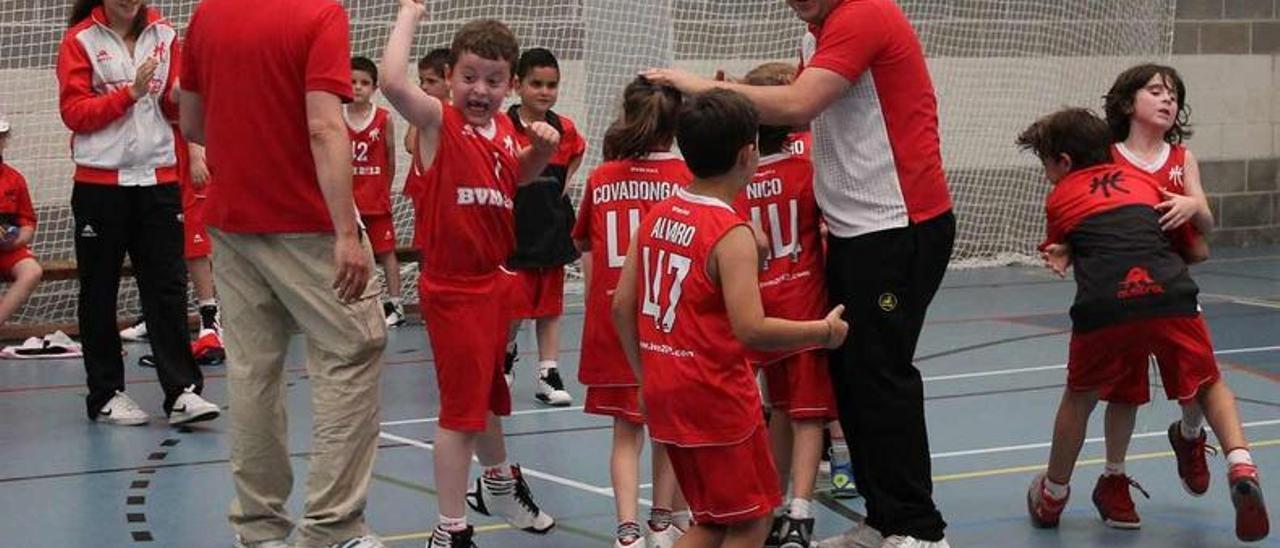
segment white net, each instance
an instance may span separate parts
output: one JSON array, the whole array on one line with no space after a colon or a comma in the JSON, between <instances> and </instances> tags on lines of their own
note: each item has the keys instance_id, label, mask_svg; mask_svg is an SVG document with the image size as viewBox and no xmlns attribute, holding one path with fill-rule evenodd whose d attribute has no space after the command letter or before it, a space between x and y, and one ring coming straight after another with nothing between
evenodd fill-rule
<instances>
[{"instance_id":1,"label":"white net","mask_svg":"<svg viewBox=\"0 0 1280 548\"><path fill-rule=\"evenodd\" d=\"M1013 148L1015 133L1037 116L1062 105L1096 106L1117 71L1139 60L1166 60L1171 46L1174 0L985 0L980 2L905 0L901 2L925 44L940 102L945 163L956 202L959 232L955 254L957 264L974 265L1027 260L1042 231L1041 202L1045 189L1033 161ZM546 46L561 58L562 84L558 111L576 120L589 140L588 157L572 187L576 202L586 173L599 159L600 135L615 114L619 91L642 67L673 64L708 75L718 68L738 75L764 60L796 61L803 27L781 0L427 0L430 20L420 28L415 43L415 57L435 47L447 46L454 31L467 20L493 17L508 22L525 47ZM0 3L0 105L15 127L4 159L25 173L41 220L34 251L43 261L72 260L68 134L57 115L54 57L65 26L67 2L8 0ZM352 24L352 54L378 57L397 8L390 0L345 0ZM74 322L76 285L74 281L44 283L15 321L23 323ZM152 1L181 29L198 2L194 0ZM406 247L412 239L412 212L398 196L394 214L401 244ZM135 314L139 307L131 279L122 283L121 316ZM415 302L416 265L404 265L406 301ZM409 158L401 151L401 175ZM251 83L247 83L246 100L252 100Z\"/></svg>"}]
</instances>

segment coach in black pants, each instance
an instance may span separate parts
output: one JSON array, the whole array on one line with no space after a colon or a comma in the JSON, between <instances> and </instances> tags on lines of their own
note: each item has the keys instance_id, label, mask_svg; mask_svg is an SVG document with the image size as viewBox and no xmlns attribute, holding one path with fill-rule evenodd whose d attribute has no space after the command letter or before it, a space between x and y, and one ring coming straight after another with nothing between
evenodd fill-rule
<instances>
[{"instance_id":1,"label":"coach in black pants","mask_svg":"<svg viewBox=\"0 0 1280 548\"><path fill-rule=\"evenodd\" d=\"M73 133L72 154L76 167L71 207L75 222L74 238L79 281L78 317L89 392L85 406L89 419L110 424L140 425L150 418L125 392L124 368L117 322L117 298L124 255L129 254L137 281L164 397L163 409L172 425L211 419L219 415L218 407L201 398L202 376L192 356L187 325L187 275L183 258L183 224L176 150L176 122L177 106L173 101L179 54L177 33L153 7L98 0L74 0L71 5L68 30L59 49L57 68L61 118Z\"/></svg>"},{"instance_id":2,"label":"coach in black pants","mask_svg":"<svg viewBox=\"0 0 1280 548\"><path fill-rule=\"evenodd\" d=\"M946 548L945 522L934 505L921 375L912 361L927 309L945 274L955 236L955 222L941 161L936 98L920 43L905 15L892 0L785 0L810 29L802 43L802 71L790 86L756 87L713 81L671 69L651 69L645 76L692 94L717 86L742 92L759 108L762 124L812 127L816 196L830 231L827 276L831 304L845 304L851 332L843 347L832 353L830 366L842 425L851 450L859 491L865 496L868 515L865 524L819 544L823 547L877 548L883 544L903 547Z\"/></svg>"}]
</instances>

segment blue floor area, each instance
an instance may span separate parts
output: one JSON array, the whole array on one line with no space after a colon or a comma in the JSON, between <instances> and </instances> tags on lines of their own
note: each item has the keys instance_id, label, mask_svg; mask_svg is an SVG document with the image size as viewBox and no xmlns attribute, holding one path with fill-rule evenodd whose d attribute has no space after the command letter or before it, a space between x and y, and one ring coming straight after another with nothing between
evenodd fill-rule
<instances>
[{"instance_id":1,"label":"blue floor area","mask_svg":"<svg viewBox=\"0 0 1280 548\"><path fill-rule=\"evenodd\" d=\"M1103 527L1088 497L1102 466L1101 409L1095 415L1073 484L1074 493L1059 530L1041 531L1028 526L1023 498L1027 484L1047 458L1052 418L1064 385L1069 323L1066 314L1075 286L1037 268L1009 267L950 272L931 311L916 360L925 377L937 502L950 525L947 536L954 547L1237 547L1221 457L1210 462L1214 483L1206 497L1190 498L1179 484L1164 431L1179 412L1153 385L1153 403L1140 411L1127 469L1151 494L1150 501L1134 494L1144 521L1141 531L1119 531ZM83 370L79 361L0 361L0 545L6 546L226 548L233 537L224 515L232 495L228 458L228 423L224 418L188 429L170 429L159 420L138 429L88 423L83 413ZM551 409L534 402L534 345L526 329L513 397L517 414L506 421L509 454L524 466L537 500L560 521L554 533L541 537L514 531L496 520L474 516L480 547L609 547L614 524L608 465L610 423L582 413L579 407ZM1267 491L1280 502L1280 286L1280 248L1219 251L1214 260L1193 269L1225 377L1238 394L1240 411ZM438 404L428 348L421 325L410 325L391 332L382 389L382 440L369 500L369 522L391 547L421 546L437 515L429 445L434 435ZM296 488L291 510L300 512L310 435L309 389L297 340L289 364L288 406ZM818 509L819 537L841 532L863 511L861 500L836 501L823 494ZM570 305L563 321L561 365L565 379L576 379L581 306ZM130 365L129 394L158 416L161 397L153 371ZM206 367L208 399L226 402L224 370ZM128 345L128 364L146 352L144 345ZM582 404L583 389L570 381L575 406ZM1278 534L1254 546L1280 546Z\"/></svg>"}]
</instances>

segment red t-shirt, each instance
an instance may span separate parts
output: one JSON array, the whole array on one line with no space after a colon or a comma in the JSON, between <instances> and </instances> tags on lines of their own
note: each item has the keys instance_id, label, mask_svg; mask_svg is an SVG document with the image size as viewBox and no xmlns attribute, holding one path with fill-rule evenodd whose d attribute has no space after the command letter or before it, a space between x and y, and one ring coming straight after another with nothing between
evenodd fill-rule
<instances>
[{"instance_id":1,"label":"red t-shirt","mask_svg":"<svg viewBox=\"0 0 1280 548\"><path fill-rule=\"evenodd\" d=\"M388 143L395 137L387 134L387 128L389 113L385 108L375 107L374 111L363 127L359 128L353 127L348 119L348 132L352 143L353 193L359 214L373 216L391 214L390 181L390 167L388 163Z\"/></svg>"},{"instance_id":2,"label":"red t-shirt","mask_svg":"<svg viewBox=\"0 0 1280 548\"><path fill-rule=\"evenodd\" d=\"M601 164L589 175L572 236L577 241L589 241L591 253L591 278L587 293L578 378L582 384L592 386L633 386L637 384L623 353L611 315L611 304L633 233L646 213L654 206L691 182L692 176L682 159L671 153L654 153L643 159L614 161Z\"/></svg>"},{"instance_id":3,"label":"red t-shirt","mask_svg":"<svg viewBox=\"0 0 1280 548\"><path fill-rule=\"evenodd\" d=\"M495 116L491 127L485 131L468 124L460 111L452 105L444 105L435 160L423 173L419 192L422 198L417 212L415 231L420 235L424 274L445 277L469 277L493 274L510 254L515 244L513 202L519 169L518 150L511 122L504 116Z\"/></svg>"},{"instance_id":4,"label":"red t-shirt","mask_svg":"<svg viewBox=\"0 0 1280 548\"><path fill-rule=\"evenodd\" d=\"M1162 155L1151 164L1146 164L1129 151L1122 143L1116 143L1111 147L1112 158L1115 163L1128 166L1148 174L1155 179L1162 189L1175 194L1186 195L1184 180L1186 166L1186 147L1180 144L1166 146ZM1188 222L1167 233L1176 249L1183 250L1189 249L1203 237L1193 223Z\"/></svg>"},{"instance_id":5,"label":"red t-shirt","mask_svg":"<svg viewBox=\"0 0 1280 548\"><path fill-rule=\"evenodd\" d=\"M951 209L952 204L942 166L938 125L937 100L920 41L902 10L891 0L845 0L834 7L820 27L811 27L803 45L802 69L819 68L840 74L852 87L825 110L810 124L814 135L815 191L832 235L846 238L927 221Z\"/></svg>"},{"instance_id":6,"label":"red t-shirt","mask_svg":"<svg viewBox=\"0 0 1280 548\"><path fill-rule=\"evenodd\" d=\"M218 184L211 189L206 206L207 224L225 231L247 233L332 232L332 222L320 189L311 152L305 98L307 91L328 92L350 102L352 95L348 19L341 3L315 0L203 0L196 9L187 28L181 88L202 95L208 163L217 167Z\"/></svg>"},{"instance_id":7,"label":"red t-shirt","mask_svg":"<svg viewBox=\"0 0 1280 548\"><path fill-rule=\"evenodd\" d=\"M4 163L0 163L0 224L7 224L21 227L26 226L35 227L37 221L27 183L23 175L14 168Z\"/></svg>"},{"instance_id":8,"label":"red t-shirt","mask_svg":"<svg viewBox=\"0 0 1280 548\"><path fill-rule=\"evenodd\" d=\"M735 337L727 314L722 287L708 275L708 261L715 246L731 230L746 224L728 204L679 189L675 195L654 207L641 223L635 241L639 262L638 290L640 304L637 321L644 382L642 388L652 439L682 447L736 444L748 438L762 423L760 395L742 344Z\"/></svg>"},{"instance_id":9,"label":"red t-shirt","mask_svg":"<svg viewBox=\"0 0 1280 548\"><path fill-rule=\"evenodd\" d=\"M816 320L825 317L827 302L824 267L825 262L820 230L821 214L813 193L813 167L810 161L802 157L784 153L762 158L753 180L738 196L733 207L754 225L762 228L769 240L770 253L765 268L759 275L762 301L766 316L794 320ZM793 350L786 352L751 352L752 361L769 362L797 352Z\"/></svg>"}]
</instances>

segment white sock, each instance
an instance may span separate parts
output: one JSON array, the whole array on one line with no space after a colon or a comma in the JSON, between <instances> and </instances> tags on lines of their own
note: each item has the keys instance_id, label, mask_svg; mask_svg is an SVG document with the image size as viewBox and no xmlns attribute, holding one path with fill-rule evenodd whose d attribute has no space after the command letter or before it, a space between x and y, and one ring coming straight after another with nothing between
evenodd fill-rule
<instances>
[{"instance_id":1,"label":"white sock","mask_svg":"<svg viewBox=\"0 0 1280 548\"><path fill-rule=\"evenodd\" d=\"M1203 423L1204 419L1202 414L1196 413L1194 419L1190 421L1185 413L1180 421L1180 432L1184 440L1193 441L1199 439L1203 430Z\"/></svg>"},{"instance_id":2,"label":"white sock","mask_svg":"<svg viewBox=\"0 0 1280 548\"><path fill-rule=\"evenodd\" d=\"M812 509L810 501L802 498L796 497L791 499L788 514L790 518L800 520L812 518Z\"/></svg>"},{"instance_id":3,"label":"white sock","mask_svg":"<svg viewBox=\"0 0 1280 548\"><path fill-rule=\"evenodd\" d=\"M1069 486L1065 484L1059 484L1046 477L1044 483L1045 488L1052 498L1060 500L1066 497L1069 493Z\"/></svg>"},{"instance_id":4,"label":"white sock","mask_svg":"<svg viewBox=\"0 0 1280 548\"><path fill-rule=\"evenodd\" d=\"M833 438L831 442L831 457L833 461L837 461L846 462L850 460L850 452L846 441L842 438Z\"/></svg>"},{"instance_id":5,"label":"white sock","mask_svg":"<svg viewBox=\"0 0 1280 548\"><path fill-rule=\"evenodd\" d=\"M681 531L689 531L692 521L691 513L688 509L684 510L672 512L671 519L672 524L679 528Z\"/></svg>"},{"instance_id":6,"label":"white sock","mask_svg":"<svg viewBox=\"0 0 1280 548\"><path fill-rule=\"evenodd\" d=\"M539 372L544 372L550 369L557 368L558 364L556 360L543 360L538 363Z\"/></svg>"},{"instance_id":7,"label":"white sock","mask_svg":"<svg viewBox=\"0 0 1280 548\"><path fill-rule=\"evenodd\" d=\"M464 530L467 526L467 521L465 516L458 518L451 518L441 514L438 517L438 523L439 527L446 531L459 531Z\"/></svg>"},{"instance_id":8,"label":"white sock","mask_svg":"<svg viewBox=\"0 0 1280 548\"><path fill-rule=\"evenodd\" d=\"M1240 464L1254 465L1249 449L1243 448L1237 448L1231 450L1227 453L1226 458L1229 466Z\"/></svg>"},{"instance_id":9,"label":"white sock","mask_svg":"<svg viewBox=\"0 0 1280 548\"><path fill-rule=\"evenodd\" d=\"M1125 475L1125 462L1118 463L1106 462L1104 469L1104 476Z\"/></svg>"},{"instance_id":10,"label":"white sock","mask_svg":"<svg viewBox=\"0 0 1280 548\"><path fill-rule=\"evenodd\" d=\"M202 299L198 301L198 306L201 307L211 306L217 308L217 302L216 298L211 298L209 299Z\"/></svg>"},{"instance_id":11,"label":"white sock","mask_svg":"<svg viewBox=\"0 0 1280 548\"><path fill-rule=\"evenodd\" d=\"M501 480L512 479L512 475L511 468L508 462L504 461L503 462L490 466L484 466L482 475L486 479L494 479Z\"/></svg>"},{"instance_id":12,"label":"white sock","mask_svg":"<svg viewBox=\"0 0 1280 548\"><path fill-rule=\"evenodd\" d=\"M399 296L394 296L389 298L389 302L390 302L397 308L402 307L403 302L403 298Z\"/></svg>"}]
</instances>

